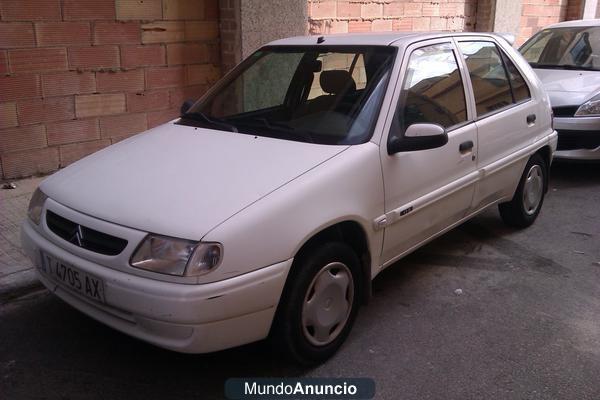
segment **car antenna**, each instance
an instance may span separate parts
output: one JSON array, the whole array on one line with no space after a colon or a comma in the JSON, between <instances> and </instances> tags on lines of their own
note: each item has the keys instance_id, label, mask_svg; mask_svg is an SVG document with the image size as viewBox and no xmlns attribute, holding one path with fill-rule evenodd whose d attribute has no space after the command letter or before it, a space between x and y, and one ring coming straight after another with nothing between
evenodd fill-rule
<instances>
[{"instance_id":1,"label":"car antenna","mask_svg":"<svg viewBox=\"0 0 600 400\"><path fill-rule=\"evenodd\" d=\"M324 42L325 40L324 36L321 36L317 38L317 43L319 44Z\"/></svg>"}]
</instances>

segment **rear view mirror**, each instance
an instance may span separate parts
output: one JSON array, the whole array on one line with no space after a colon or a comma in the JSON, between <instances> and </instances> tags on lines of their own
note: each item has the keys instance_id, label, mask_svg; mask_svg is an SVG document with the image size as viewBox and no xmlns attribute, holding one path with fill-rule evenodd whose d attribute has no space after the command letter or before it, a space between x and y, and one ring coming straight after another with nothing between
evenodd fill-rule
<instances>
[{"instance_id":1,"label":"rear view mirror","mask_svg":"<svg viewBox=\"0 0 600 400\"><path fill-rule=\"evenodd\" d=\"M448 141L448 136L444 128L437 124L425 123L416 123L409 126L406 130L403 137L395 137L391 139L388 145L388 154L394 154L400 152L415 151L438 148L444 146Z\"/></svg>"},{"instance_id":2,"label":"rear view mirror","mask_svg":"<svg viewBox=\"0 0 600 400\"><path fill-rule=\"evenodd\" d=\"M191 99L188 99L181 105L180 110L180 114L182 115L186 113L194 105L195 101Z\"/></svg>"}]
</instances>

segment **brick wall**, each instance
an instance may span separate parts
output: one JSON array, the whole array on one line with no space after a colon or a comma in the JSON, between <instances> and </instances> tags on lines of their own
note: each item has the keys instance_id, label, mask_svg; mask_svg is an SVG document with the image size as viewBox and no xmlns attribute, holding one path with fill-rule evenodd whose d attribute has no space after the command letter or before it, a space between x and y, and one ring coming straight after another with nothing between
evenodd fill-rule
<instances>
[{"instance_id":1,"label":"brick wall","mask_svg":"<svg viewBox=\"0 0 600 400\"><path fill-rule=\"evenodd\" d=\"M581 18L583 7L583 0L523 0L521 23L520 24L520 31L516 41L517 46L522 44L530 37L544 27L548 25L567 20L572 20Z\"/></svg>"},{"instance_id":2,"label":"brick wall","mask_svg":"<svg viewBox=\"0 0 600 400\"><path fill-rule=\"evenodd\" d=\"M187 98L200 96L220 75L219 19L218 0L0 0L0 177L7 179L52 171L67 165L88 154L136 133L170 120L177 115L180 104Z\"/></svg>"},{"instance_id":3,"label":"brick wall","mask_svg":"<svg viewBox=\"0 0 600 400\"><path fill-rule=\"evenodd\" d=\"M241 58L241 36L240 5L240 0L222 0L219 2L220 8L221 58L223 71L228 71L234 67Z\"/></svg>"},{"instance_id":4,"label":"brick wall","mask_svg":"<svg viewBox=\"0 0 600 400\"><path fill-rule=\"evenodd\" d=\"M311 34L380 31L422 31L435 30L470 31L474 30L477 10L477 0L458 0L434 1L412 0L308 0L309 30Z\"/></svg>"}]
</instances>

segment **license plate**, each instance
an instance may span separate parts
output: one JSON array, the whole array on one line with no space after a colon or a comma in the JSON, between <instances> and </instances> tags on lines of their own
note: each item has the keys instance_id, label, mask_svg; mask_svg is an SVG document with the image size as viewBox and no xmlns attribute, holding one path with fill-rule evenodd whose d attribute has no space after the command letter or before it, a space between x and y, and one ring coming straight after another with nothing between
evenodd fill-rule
<instances>
[{"instance_id":1,"label":"license plate","mask_svg":"<svg viewBox=\"0 0 600 400\"><path fill-rule=\"evenodd\" d=\"M87 297L100 302L104 302L104 285L102 280L98 278L80 270L49 255L42 253L42 262L39 266L40 271L58 283Z\"/></svg>"}]
</instances>

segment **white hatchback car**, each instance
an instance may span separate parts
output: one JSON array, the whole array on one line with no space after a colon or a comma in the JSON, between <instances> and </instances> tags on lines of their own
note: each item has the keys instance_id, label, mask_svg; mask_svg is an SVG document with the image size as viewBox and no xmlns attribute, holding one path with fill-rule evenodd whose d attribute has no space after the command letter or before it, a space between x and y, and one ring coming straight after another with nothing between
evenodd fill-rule
<instances>
[{"instance_id":1,"label":"white hatchback car","mask_svg":"<svg viewBox=\"0 0 600 400\"><path fill-rule=\"evenodd\" d=\"M582 160L600 160L600 19L596 20L583 20L562 22L543 29L527 41L519 50L530 64L542 82L550 98L554 114L554 125L558 132L558 148L555 157L560 158Z\"/></svg>"},{"instance_id":2,"label":"white hatchback car","mask_svg":"<svg viewBox=\"0 0 600 400\"><path fill-rule=\"evenodd\" d=\"M33 197L22 235L23 246L38 268L41 281L67 303L111 327L164 348L191 353L210 352L272 337L298 362L317 363L331 356L348 335L360 304L369 298L372 280L380 271L405 255L492 205L499 204L502 217L511 225L524 228L534 222L542 205L556 140L548 98L527 62L501 38L490 34L390 33L383 34L300 37L276 41L258 50L226 76L195 104L182 106L182 117L102 150L47 178Z\"/></svg>"}]
</instances>

